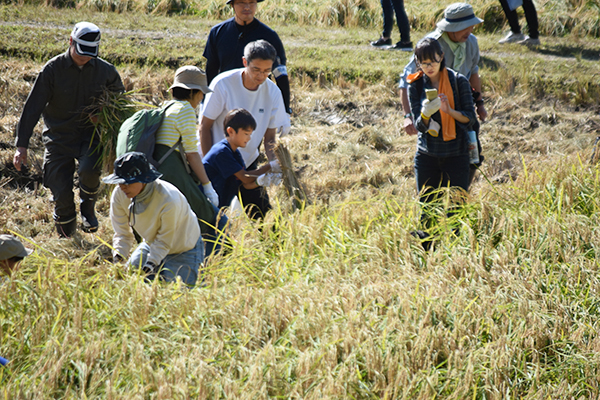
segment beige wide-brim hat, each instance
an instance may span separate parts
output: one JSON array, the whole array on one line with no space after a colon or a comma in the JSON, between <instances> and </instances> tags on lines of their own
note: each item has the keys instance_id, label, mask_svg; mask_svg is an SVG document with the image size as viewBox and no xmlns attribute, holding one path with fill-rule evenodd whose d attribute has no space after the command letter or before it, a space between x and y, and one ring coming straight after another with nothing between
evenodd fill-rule
<instances>
[{"instance_id":1,"label":"beige wide-brim hat","mask_svg":"<svg viewBox=\"0 0 600 400\"><path fill-rule=\"evenodd\" d=\"M485 21L475 16L472 6L466 3L454 3L447 7L444 12L444 19L440 20L437 24L438 29L444 32L457 32Z\"/></svg>"},{"instance_id":2,"label":"beige wide-brim hat","mask_svg":"<svg viewBox=\"0 0 600 400\"><path fill-rule=\"evenodd\" d=\"M21 242L15 237L11 235L5 234L0 234L0 260L5 260L9 259L13 257L18 257L23 258L31 254L33 250L25 248Z\"/></svg>"},{"instance_id":3,"label":"beige wide-brim hat","mask_svg":"<svg viewBox=\"0 0 600 400\"><path fill-rule=\"evenodd\" d=\"M205 94L212 92L212 91L208 86L207 78L204 71L195 66L183 66L176 71L173 85L168 89L170 90L175 87L179 87L191 90L196 89L201 90Z\"/></svg>"}]
</instances>

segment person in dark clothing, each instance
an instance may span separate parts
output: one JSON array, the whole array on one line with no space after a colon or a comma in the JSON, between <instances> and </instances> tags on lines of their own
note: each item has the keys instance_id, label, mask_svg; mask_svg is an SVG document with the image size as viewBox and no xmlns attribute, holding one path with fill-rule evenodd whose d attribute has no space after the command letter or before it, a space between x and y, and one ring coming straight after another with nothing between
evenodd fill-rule
<instances>
[{"instance_id":1,"label":"person in dark clothing","mask_svg":"<svg viewBox=\"0 0 600 400\"><path fill-rule=\"evenodd\" d=\"M410 39L410 26L408 18L404 8L404 0L381 0L381 4L383 13L383 31L381 36L378 40L370 42L371 46L378 47L391 46L391 48L404 51L412 51L412 43ZM400 40L393 47L391 36L393 28L394 14L395 14L400 34Z\"/></svg>"},{"instance_id":2,"label":"person in dark clothing","mask_svg":"<svg viewBox=\"0 0 600 400\"><path fill-rule=\"evenodd\" d=\"M453 203L460 204L463 196L468 190L470 182L470 164L467 146L469 133L477 121L470 84L466 77L446 67L442 47L435 38L427 37L416 43L415 56L418 68L417 72L408 76L409 90L409 98L413 119L418 132L417 151L414 159L417 188L424 210L421 219L424 231L416 231L411 234L425 240L429 236L428 230L433 227L433 206L439 197L441 188L452 188L454 193L458 193ZM438 95L433 99L427 99L426 89L435 89ZM432 243L427 240L422 243L426 251Z\"/></svg>"},{"instance_id":3,"label":"person in dark clothing","mask_svg":"<svg viewBox=\"0 0 600 400\"><path fill-rule=\"evenodd\" d=\"M276 32L254 17L257 10L257 3L264 0L227 0L227 4L231 4L234 12L234 17L218 24L211 29L206 43L203 55L206 59L206 70L208 85L220 73L231 70L244 67L242 59L244 55L244 49L247 44L262 39L270 43L275 49L277 53L277 60L273 63L272 72L278 86L281 91L286 111L291 115L290 102L290 86L286 66L286 57L283 45Z\"/></svg>"},{"instance_id":4,"label":"person in dark clothing","mask_svg":"<svg viewBox=\"0 0 600 400\"><path fill-rule=\"evenodd\" d=\"M454 3L446 7L443 18L437 22L437 29L425 36L437 39L443 50L445 64L468 79L471 85L473 98L477 114L481 122L485 121L488 115L482 94L482 86L479 71L480 52L477 39L472 33L475 26L484 21L475 15L472 6L467 3ZM400 78L399 89L404 117L403 128L408 135L417 135L418 131L412 114L408 94L408 86L407 77L417 71L416 59L413 55L410 62L405 66ZM473 180L476 172L483 162L482 147L479 139L480 125L477 121L473 128L476 133L480 158L479 163L471 164L470 171L470 180Z\"/></svg>"},{"instance_id":5,"label":"person in dark clothing","mask_svg":"<svg viewBox=\"0 0 600 400\"><path fill-rule=\"evenodd\" d=\"M43 172L43 184L51 190L55 207L53 216L58 234L62 237L70 237L76 230L77 223L76 208L74 203L73 182L77 159L80 200L80 209L83 231L95 233L98 229L98 221L95 215L95 205L100 185L101 164L99 160L101 154L97 149L100 140L95 134L91 116L86 111L101 94L106 89L118 92L125 91L121 79L114 66L98 57L98 52L101 34L97 26L88 22L81 22L76 24L71 34L68 51L51 59L40 72L26 101L16 131L16 150L13 160L16 169L20 171L23 165L27 164L29 141L41 114L44 120L43 141L45 145Z\"/></svg>"},{"instance_id":6,"label":"person in dark clothing","mask_svg":"<svg viewBox=\"0 0 600 400\"><path fill-rule=\"evenodd\" d=\"M499 44L510 43L516 43L529 46L539 46L540 44L538 26L539 28L537 13L535 6L532 0L523 0L522 5L527 23L529 35L523 35L519 24L519 20L516 8L515 1L507 0L500 0L501 5L506 16L510 27L510 32L503 38L499 40Z\"/></svg>"}]
</instances>

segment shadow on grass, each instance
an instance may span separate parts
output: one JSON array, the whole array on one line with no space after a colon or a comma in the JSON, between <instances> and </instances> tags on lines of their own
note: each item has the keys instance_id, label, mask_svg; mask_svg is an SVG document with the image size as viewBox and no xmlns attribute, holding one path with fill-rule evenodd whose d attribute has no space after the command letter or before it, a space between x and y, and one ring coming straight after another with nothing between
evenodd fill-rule
<instances>
[{"instance_id":1,"label":"shadow on grass","mask_svg":"<svg viewBox=\"0 0 600 400\"><path fill-rule=\"evenodd\" d=\"M559 57L570 58L572 57L589 61L596 61L600 60L600 50L596 49L583 48L580 46L557 45L536 49L535 51L543 55Z\"/></svg>"},{"instance_id":2,"label":"shadow on grass","mask_svg":"<svg viewBox=\"0 0 600 400\"><path fill-rule=\"evenodd\" d=\"M497 61L491 58L482 55L480 58L480 67L493 71L498 71L500 68L500 63Z\"/></svg>"}]
</instances>

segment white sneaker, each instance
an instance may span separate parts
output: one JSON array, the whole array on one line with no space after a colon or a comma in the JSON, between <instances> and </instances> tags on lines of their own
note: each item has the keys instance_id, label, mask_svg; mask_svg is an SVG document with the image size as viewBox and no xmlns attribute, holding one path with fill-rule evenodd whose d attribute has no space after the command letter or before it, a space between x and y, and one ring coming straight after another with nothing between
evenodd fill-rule
<instances>
[{"instance_id":1,"label":"white sneaker","mask_svg":"<svg viewBox=\"0 0 600 400\"><path fill-rule=\"evenodd\" d=\"M505 37L501 39L498 43L502 44L507 43L513 43L522 41L526 38L525 37L522 33L515 33L511 31Z\"/></svg>"},{"instance_id":2,"label":"white sneaker","mask_svg":"<svg viewBox=\"0 0 600 400\"><path fill-rule=\"evenodd\" d=\"M517 43L523 45L529 46L532 47L536 47L540 45L540 40L537 38L535 39L528 36L525 36L525 38Z\"/></svg>"}]
</instances>

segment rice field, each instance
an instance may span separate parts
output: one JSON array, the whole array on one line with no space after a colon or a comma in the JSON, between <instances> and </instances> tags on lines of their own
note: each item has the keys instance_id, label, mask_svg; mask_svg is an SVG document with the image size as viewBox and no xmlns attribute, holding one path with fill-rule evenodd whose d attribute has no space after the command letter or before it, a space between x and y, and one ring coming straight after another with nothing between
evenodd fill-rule
<instances>
[{"instance_id":1,"label":"rice field","mask_svg":"<svg viewBox=\"0 0 600 400\"><path fill-rule=\"evenodd\" d=\"M0 355L11 362L0 370L0 398L11 399L261 399L595 399L599 397L600 342L598 338L600 306L599 264L600 171L592 156L600 128L597 68L600 44L593 34L546 32L539 51L495 44L502 32L485 28L478 35L483 54L481 70L489 119L482 127L485 161L465 204L450 221L442 219L434 250L426 252L410 233L418 225L420 212L413 171L414 139L403 134L399 100L395 92L395 78L409 55L368 50L367 39L379 32L378 2L354 3L373 13L373 24L327 23L329 36L321 39L320 22L313 28L300 21L283 25L284 16L270 16L289 51L293 113L291 134L282 139L309 202L298 207L282 187L269 188L275 208L261 225L242 218L233 221L231 252L217 257L205 269L205 286L189 290L177 284L144 283L143 278L110 262L109 186L98 203L100 230L95 234L78 233L70 240L58 240L52 225L50 193L39 183L43 148L39 124L31 144L30 176L22 177L11 170L13 132L27 94L48 53L64 50L70 24L80 19L100 20L111 30L102 38L126 85L140 101L156 105L166 98L171 76L180 62L201 63L202 36L221 14L203 14L198 4L193 14L96 11L90 2L78 9L7 5L0 6L5 21L21 21L16 27L1 23L0 49L29 49L25 52L3 51L0 57L0 232L17 234L34 252L15 275L0 281ZM595 2L535 2L549 17L593 9ZM420 21L436 20L435 10L407 2L407 11ZM159 41L126 26L133 15L143 30L158 32L179 24ZM134 47L124 43L145 41L154 48L141 63ZM179 46L182 56L171 64L150 61L168 58L168 46ZM276 15L278 0L266 0L263 13ZM472 2L479 11L496 2ZM204 7L223 10L222 3L211 2ZM415 38L428 31L415 27ZM24 39L35 36L37 47ZM289 8L303 6L290 1Z\"/></svg>"}]
</instances>

